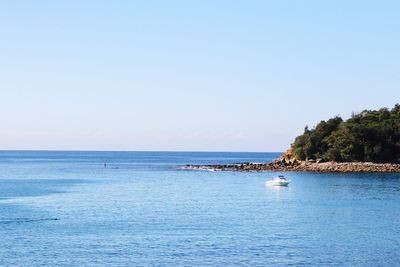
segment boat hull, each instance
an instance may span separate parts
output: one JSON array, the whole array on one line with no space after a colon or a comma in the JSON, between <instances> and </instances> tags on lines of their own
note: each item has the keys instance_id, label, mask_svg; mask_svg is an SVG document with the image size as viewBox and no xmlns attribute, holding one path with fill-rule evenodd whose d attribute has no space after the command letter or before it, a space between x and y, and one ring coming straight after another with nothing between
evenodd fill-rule
<instances>
[{"instance_id":1,"label":"boat hull","mask_svg":"<svg viewBox=\"0 0 400 267\"><path fill-rule=\"evenodd\" d=\"M288 186L289 184L289 182L285 181L287 182L283 181L278 182L276 181L267 181L266 184L268 186Z\"/></svg>"}]
</instances>

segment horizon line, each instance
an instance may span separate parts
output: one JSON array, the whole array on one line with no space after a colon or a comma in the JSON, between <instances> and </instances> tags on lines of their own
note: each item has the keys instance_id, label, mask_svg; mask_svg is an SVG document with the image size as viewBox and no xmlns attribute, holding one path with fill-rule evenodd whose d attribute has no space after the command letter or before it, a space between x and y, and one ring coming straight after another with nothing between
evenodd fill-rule
<instances>
[{"instance_id":1,"label":"horizon line","mask_svg":"<svg viewBox=\"0 0 400 267\"><path fill-rule=\"evenodd\" d=\"M0 149L0 152L148 152L171 153L284 153L284 151L220 151L186 150L102 150L68 149Z\"/></svg>"}]
</instances>

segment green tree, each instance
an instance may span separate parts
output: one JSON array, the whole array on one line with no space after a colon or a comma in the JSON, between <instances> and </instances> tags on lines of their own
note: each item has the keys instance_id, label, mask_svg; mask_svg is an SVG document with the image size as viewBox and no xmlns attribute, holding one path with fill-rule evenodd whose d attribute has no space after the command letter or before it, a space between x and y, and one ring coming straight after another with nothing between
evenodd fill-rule
<instances>
[{"instance_id":1,"label":"green tree","mask_svg":"<svg viewBox=\"0 0 400 267\"><path fill-rule=\"evenodd\" d=\"M385 108L378 110L365 110L358 114L353 113L350 119L344 121L338 116L326 121L322 121L314 128L310 130L306 127L304 133L296 138L292 147L297 158L301 160L312 159L320 159L327 161L349 162L354 161L391 162L400 162L400 105L396 104L392 110Z\"/></svg>"}]
</instances>

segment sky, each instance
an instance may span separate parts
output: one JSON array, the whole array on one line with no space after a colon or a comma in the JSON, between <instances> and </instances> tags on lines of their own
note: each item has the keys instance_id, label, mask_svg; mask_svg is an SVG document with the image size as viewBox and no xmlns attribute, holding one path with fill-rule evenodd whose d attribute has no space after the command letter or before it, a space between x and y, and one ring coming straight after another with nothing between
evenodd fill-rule
<instances>
[{"instance_id":1,"label":"sky","mask_svg":"<svg viewBox=\"0 0 400 267\"><path fill-rule=\"evenodd\" d=\"M243 0L165 1L73 1L34 1L10 0L0 2L0 149L81 150L230 151L285 151L306 125L312 127L321 120L339 115L347 119L352 112L394 106L400 99L400 1L330 1L288 1L284 0L264 1Z\"/></svg>"}]
</instances>

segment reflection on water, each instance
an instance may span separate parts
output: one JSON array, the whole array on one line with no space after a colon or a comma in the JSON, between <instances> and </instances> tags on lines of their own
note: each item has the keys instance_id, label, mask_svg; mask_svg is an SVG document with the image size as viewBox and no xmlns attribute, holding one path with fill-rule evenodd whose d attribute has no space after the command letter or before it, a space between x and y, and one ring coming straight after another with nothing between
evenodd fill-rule
<instances>
[{"instance_id":1,"label":"reflection on water","mask_svg":"<svg viewBox=\"0 0 400 267\"><path fill-rule=\"evenodd\" d=\"M290 190L290 186L289 185L287 186L280 186L272 185L265 183L265 187L271 190L275 191Z\"/></svg>"}]
</instances>

